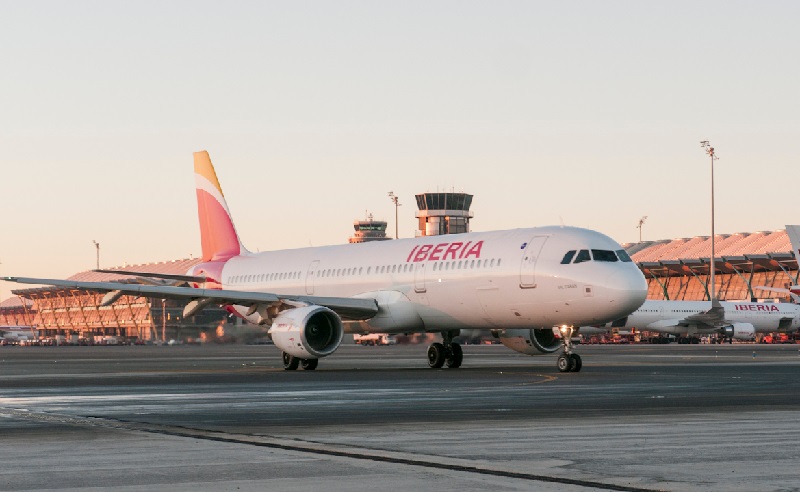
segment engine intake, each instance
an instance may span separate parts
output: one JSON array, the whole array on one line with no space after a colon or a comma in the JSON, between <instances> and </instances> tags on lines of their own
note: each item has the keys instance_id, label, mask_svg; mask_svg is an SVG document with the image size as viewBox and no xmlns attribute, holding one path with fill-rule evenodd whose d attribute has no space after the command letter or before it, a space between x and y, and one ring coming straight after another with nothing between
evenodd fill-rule
<instances>
[{"instance_id":1,"label":"engine intake","mask_svg":"<svg viewBox=\"0 0 800 492\"><path fill-rule=\"evenodd\" d=\"M306 306L285 311L275 318L269 332L275 345L284 352L302 359L311 359L324 357L333 353L339 346L343 338L343 328L341 318L334 312L326 307L318 306Z\"/></svg>"},{"instance_id":2,"label":"engine intake","mask_svg":"<svg viewBox=\"0 0 800 492\"><path fill-rule=\"evenodd\" d=\"M749 323L734 322L722 328L725 336L740 340L753 340L755 337L755 329L753 325Z\"/></svg>"},{"instance_id":3,"label":"engine intake","mask_svg":"<svg viewBox=\"0 0 800 492\"><path fill-rule=\"evenodd\" d=\"M553 353L560 349L562 345L561 340L555 336L553 328L543 328L541 329L516 329L504 330L499 333L498 337L505 346L515 351L529 355L537 355L543 353Z\"/></svg>"}]
</instances>

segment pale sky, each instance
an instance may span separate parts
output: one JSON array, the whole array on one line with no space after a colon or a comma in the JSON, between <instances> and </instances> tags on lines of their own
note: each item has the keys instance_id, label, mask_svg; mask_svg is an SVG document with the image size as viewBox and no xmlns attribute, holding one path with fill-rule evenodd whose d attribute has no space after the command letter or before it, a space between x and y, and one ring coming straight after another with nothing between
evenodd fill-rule
<instances>
[{"instance_id":1,"label":"pale sky","mask_svg":"<svg viewBox=\"0 0 800 492\"><path fill-rule=\"evenodd\" d=\"M412 237L416 228L414 195L426 191L462 190L474 195L472 231L561 224L590 227L623 242L638 241L638 218L648 216L642 233L645 240L707 235L710 231L710 163L698 141L709 139L716 149L716 231L722 233L774 230L797 222L800 137L799 2L765 1L295 1L280 2L0 1L0 146L2 237L0 244L0 275L63 277L95 267L94 239L101 243L101 266L108 267L200 255L191 152L209 150L243 242L253 251L346 243L354 221L368 210L394 230L394 208L386 192L400 195L400 237ZM0 297L7 297L13 285L2 284Z\"/></svg>"}]
</instances>

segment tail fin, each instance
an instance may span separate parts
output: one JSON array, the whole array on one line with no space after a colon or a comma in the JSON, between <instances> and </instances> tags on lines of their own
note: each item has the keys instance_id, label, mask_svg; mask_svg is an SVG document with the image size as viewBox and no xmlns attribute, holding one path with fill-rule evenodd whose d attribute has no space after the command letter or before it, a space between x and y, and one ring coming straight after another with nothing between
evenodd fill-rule
<instances>
[{"instance_id":1,"label":"tail fin","mask_svg":"<svg viewBox=\"0 0 800 492\"><path fill-rule=\"evenodd\" d=\"M793 252L796 258L800 260L800 226L796 225L786 225L786 232L791 242Z\"/></svg>"},{"instance_id":2,"label":"tail fin","mask_svg":"<svg viewBox=\"0 0 800 492\"><path fill-rule=\"evenodd\" d=\"M224 260L239 255L248 253L242 244L237 234L225 199L214 169L207 151L194 152L194 166L202 249L203 261Z\"/></svg>"}]
</instances>

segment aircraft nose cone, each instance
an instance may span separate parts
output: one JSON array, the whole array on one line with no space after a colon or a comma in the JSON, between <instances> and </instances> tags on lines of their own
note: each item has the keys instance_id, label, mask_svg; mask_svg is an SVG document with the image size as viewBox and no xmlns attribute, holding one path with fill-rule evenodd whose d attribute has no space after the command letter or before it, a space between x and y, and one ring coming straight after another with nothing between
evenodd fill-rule
<instances>
[{"instance_id":1,"label":"aircraft nose cone","mask_svg":"<svg viewBox=\"0 0 800 492\"><path fill-rule=\"evenodd\" d=\"M607 287L609 296L621 312L619 316L624 316L638 309L646 299L648 288L647 283L644 277L638 269L632 270L616 272L610 276Z\"/></svg>"}]
</instances>

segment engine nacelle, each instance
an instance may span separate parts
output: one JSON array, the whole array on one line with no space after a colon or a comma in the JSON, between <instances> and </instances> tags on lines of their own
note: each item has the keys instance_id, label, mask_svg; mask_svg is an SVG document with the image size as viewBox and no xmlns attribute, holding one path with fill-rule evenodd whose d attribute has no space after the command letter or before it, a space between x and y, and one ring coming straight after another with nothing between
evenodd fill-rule
<instances>
[{"instance_id":1,"label":"engine nacelle","mask_svg":"<svg viewBox=\"0 0 800 492\"><path fill-rule=\"evenodd\" d=\"M740 340L753 340L755 337L755 329L753 325L749 323L734 322L724 327L724 332L725 336Z\"/></svg>"},{"instance_id":2,"label":"engine nacelle","mask_svg":"<svg viewBox=\"0 0 800 492\"><path fill-rule=\"evenodd\" d=\"M269 332L275 345L283 351L293 356L303 359L314 359L328 356L338 348L343 338L343 327L341 319L336 313L326 307L318 306L307 306L284 311L275 318Z\"/></svg>"},{"instance_id":3,"label":"engine nacelle","mask_svg":"<svg viewBox=\"0 0 800 492\"><path fill-rule=\"evenodd\" d=\"M503 330L498 333L498 337L505 346L515 351L528 355L538 355L542 353L554 353L562 347L561 340L555 336L553 328L544 328L542 329L515 329Z\"/></svg>"}]
</instances>

